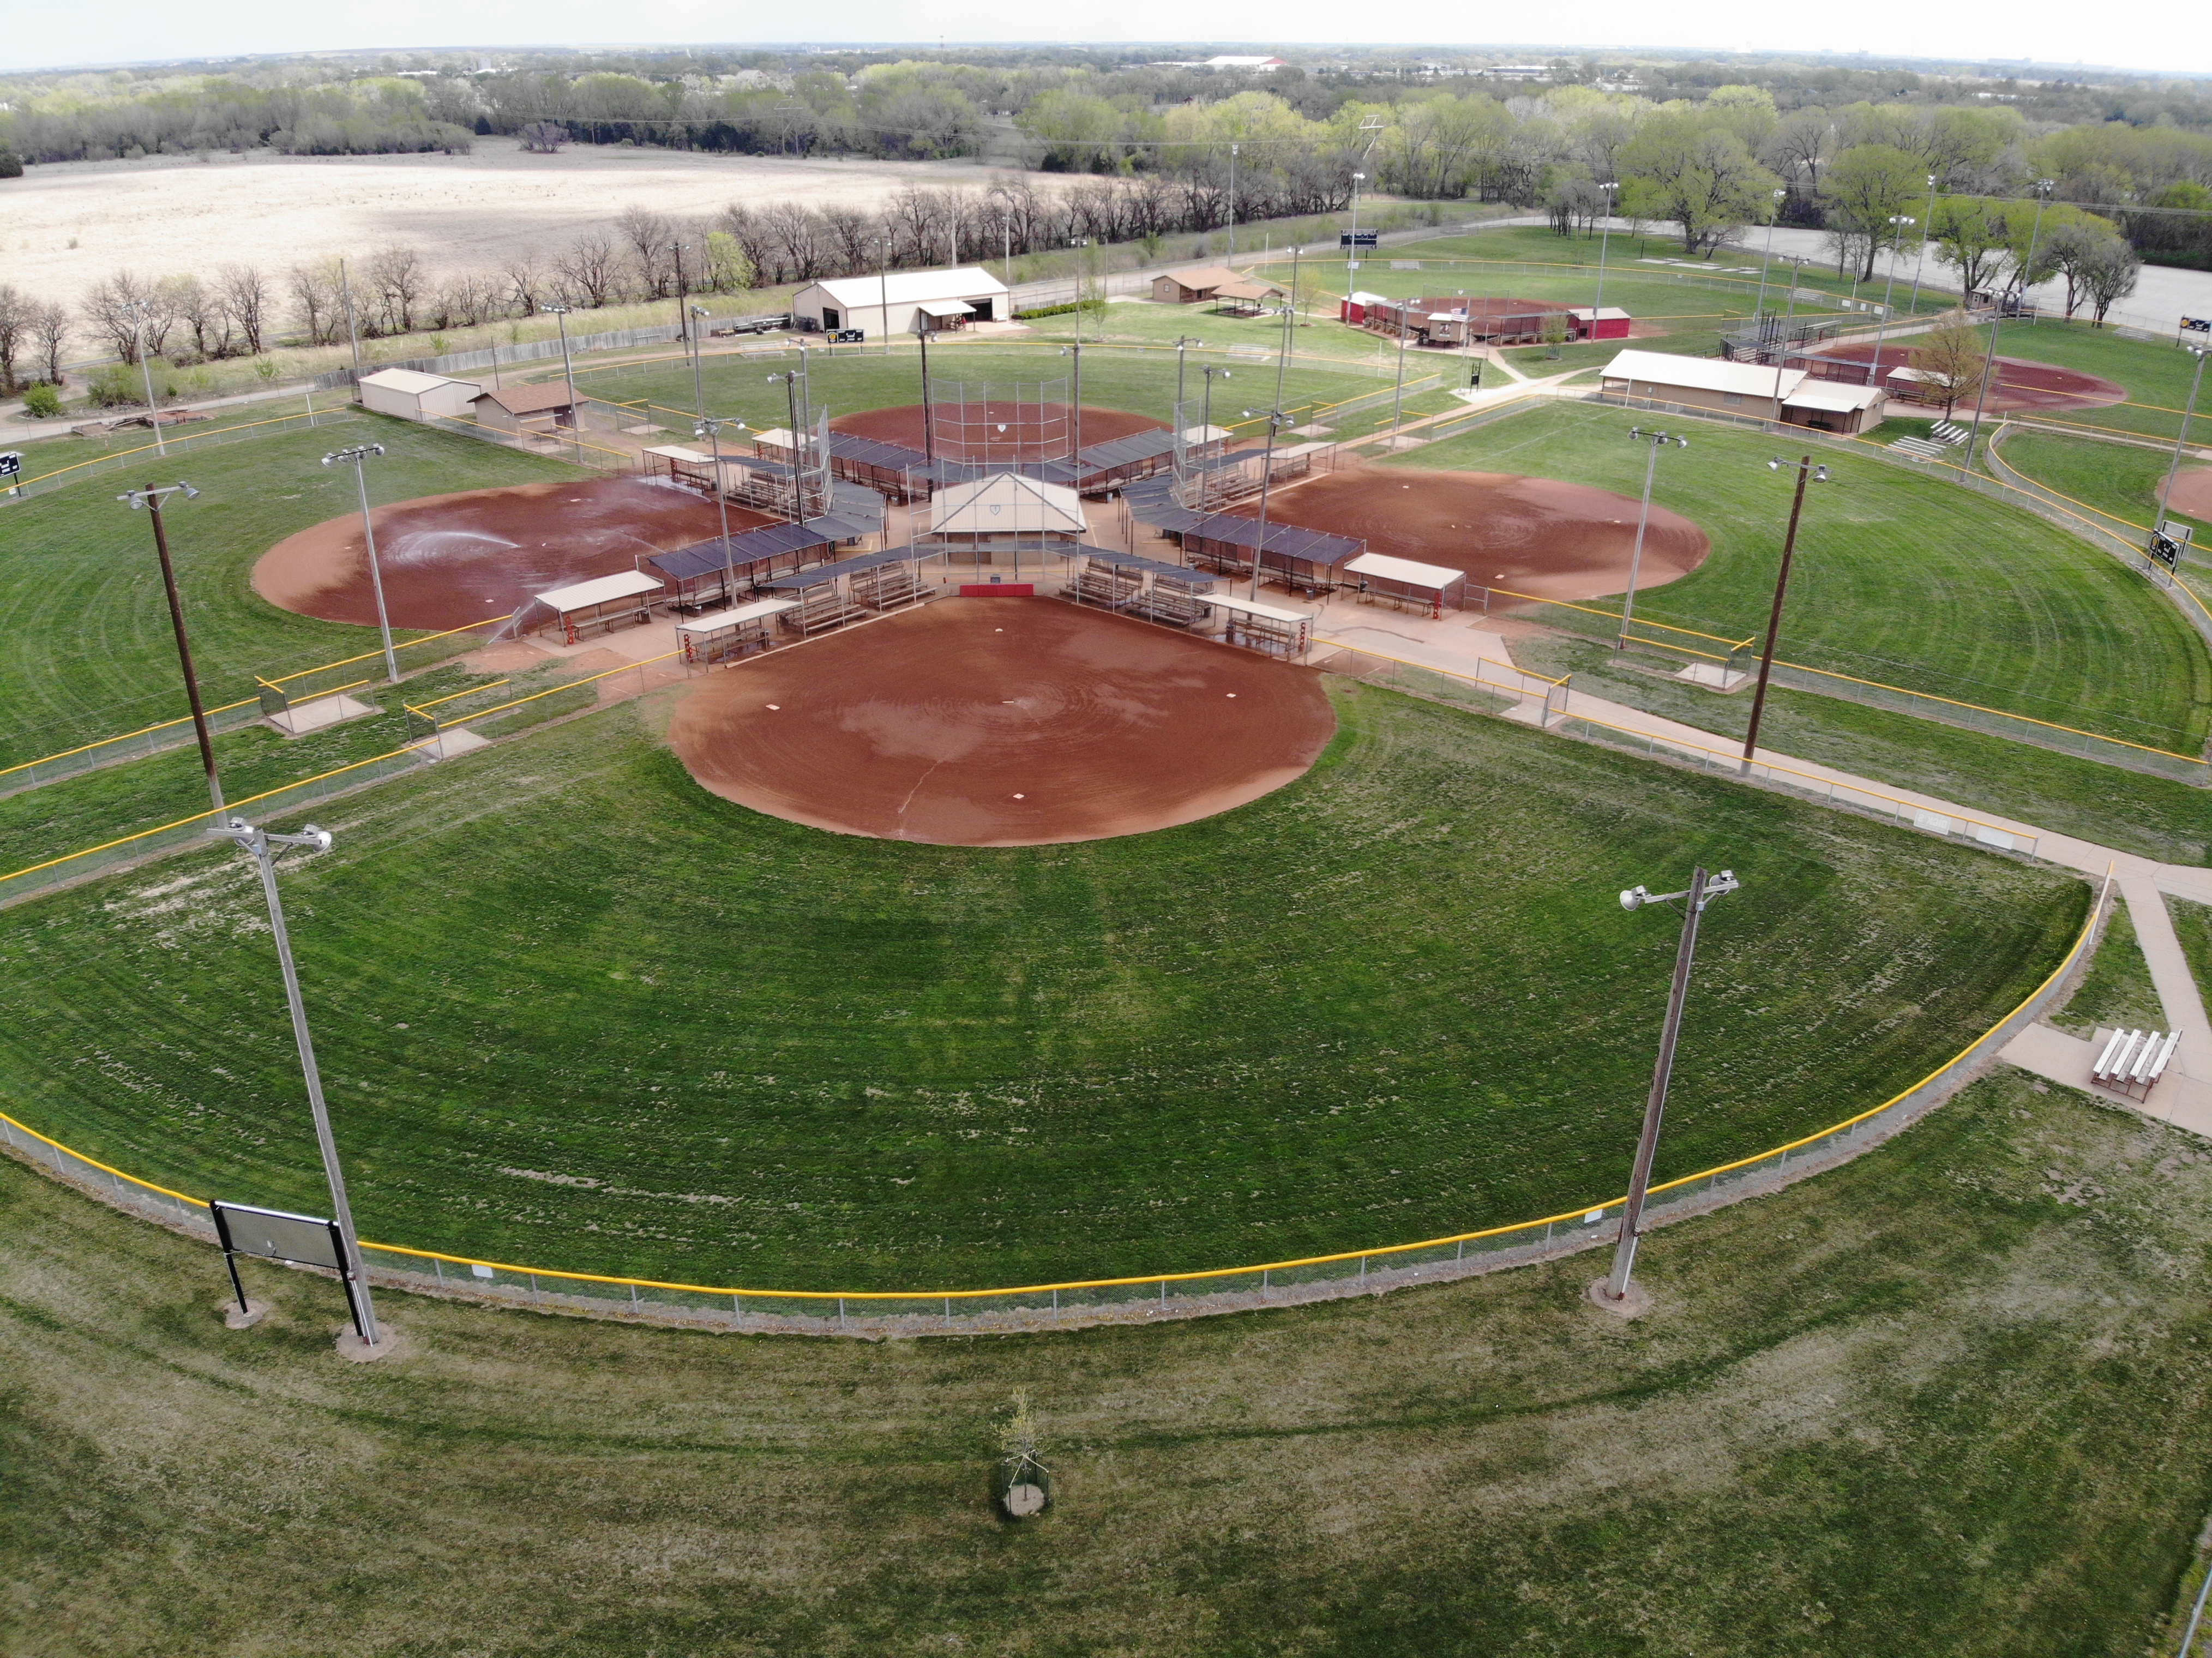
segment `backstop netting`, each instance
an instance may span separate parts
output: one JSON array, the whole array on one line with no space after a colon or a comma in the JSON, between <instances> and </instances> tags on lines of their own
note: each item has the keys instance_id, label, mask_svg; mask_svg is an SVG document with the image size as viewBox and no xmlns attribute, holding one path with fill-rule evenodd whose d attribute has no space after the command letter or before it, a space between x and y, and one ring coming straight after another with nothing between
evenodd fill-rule
<instances>
[{"instance_id":1,"label":"backstop netting","mask_svg":"<svg viewBox=\"0 0 2212 1658\"><path fill-rule=\"evenodd\" d=\"M1012 470L1035 471L1054 462L1073 467L1076 452L1076 420L1066 378L1031 382L937 381L933 386L927 413L933 454L950 483Z\"/></svg>"}]
</instances>

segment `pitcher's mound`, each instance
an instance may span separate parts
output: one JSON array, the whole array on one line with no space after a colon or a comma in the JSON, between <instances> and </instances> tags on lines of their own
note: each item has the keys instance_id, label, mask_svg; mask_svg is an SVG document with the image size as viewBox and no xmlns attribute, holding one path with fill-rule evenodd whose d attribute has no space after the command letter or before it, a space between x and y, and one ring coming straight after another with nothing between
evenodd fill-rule
<instances>
[{"instance_id":1,"label":"pitcher's mound","mask_svg":"<svg viewBox=\"0 0 2212 1658\"><path fill-rule=\"evenodd\" d=\"M836 832L941 844L1010 847L1092 840L1187 823L1243 805L1294 780L1311 766L1334 733L1334 718L1317 672L1048 598L950 598L711 675L678 705L668 731L672 748L708 790L762 812Z\"/></svg>"}]
</instances>

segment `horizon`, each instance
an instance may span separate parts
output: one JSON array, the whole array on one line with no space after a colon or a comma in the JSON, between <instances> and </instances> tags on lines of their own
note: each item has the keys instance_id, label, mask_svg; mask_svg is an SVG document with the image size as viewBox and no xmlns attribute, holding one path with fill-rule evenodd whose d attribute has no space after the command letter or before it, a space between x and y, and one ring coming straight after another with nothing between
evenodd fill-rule
<instances>
[{"instance_id":1,"label":"horizon","mask_svg":"<svg viewBox=\"0 0 2212 1658\"><path fill-rule=\"evenodd\" d=\"M150 0L96 0L58 15L20 17L0 41L0 74L89 73L297 56L499 52L851 51L1211 47L1220 51L1412 50L1487 53L1664 55L1706 58L1830 57L1886 64L1968 64L2193 79L2212 74L2212 55L2197 32L2176 32L2167 14L2135 0L2106 9L2097 61L1994 53L1990 47L2031 38L2080 42L2080 29L2053 0L2036 0L2009 13L2001 42L1978 18L1928 16L1906 51L1869 52L1851 20L1777 16L1772 9L1729 0L1650 39L1654 14L1609 0L1580 9L1589 26L1571 38L1547 42L1455 40L1384 28L1357 41L1303 23L1307 17L1342 28L1340 12L1298 6L1269 35L1249 40L1200 41L1141 27L1145 22L1188 21L1158 0L1140 0L1126 9L1131 27L1109 35L990 30L919 39L898 38L912 15L876 0L844 9L845 28L783 40L704 41L668 30L627 39L592 39L605 27L603 10L571 0L500 0L470 9L464 20L423 0L397 0L379 13L382 33L405 45L361 39L363 21L340 15L304 14L267 0L240 0L215 14L187 16ZM1034 12L994 3L981 9L984 21L1036 26ZM129 39L144 48L128 56L88 58L82 43ZM2175 66L2176 48L2191 51L2197 61Z\"/></svg>"}]
</instances>

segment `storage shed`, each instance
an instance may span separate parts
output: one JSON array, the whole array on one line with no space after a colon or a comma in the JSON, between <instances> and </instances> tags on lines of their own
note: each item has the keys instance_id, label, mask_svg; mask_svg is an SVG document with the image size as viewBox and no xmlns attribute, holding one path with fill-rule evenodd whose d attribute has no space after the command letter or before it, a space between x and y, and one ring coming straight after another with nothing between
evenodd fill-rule
<instances>
[{"instance_id":1,"label":"storage shed","mask_svg":"<svg viewBox=\"0 0 2212 1658\"><path fill-rule=\"evenodd\" d=\"M574 430L578 424L577 411L583 398L571 392L565 383L519 386L479 392L469 404L480 427L515 433L544 434L556 430Z\"/></svg>"},{"instance_id":2,"label":"storage shed","mask_svg":"<svg viewBox=\"0 0 2212 1658\"><path fill-rule=\"evenodd\" d=\"M392 367L363 377L356 383L362 404L371 411L416 420L434 416L458 419L469 416L471 403L483 390L479 383Z\"/></svg>"},{"instance_id":3,"label":"storage shed","mask_svg":"<svg viewBox=\"0 0 2212 1658\"><path fill-rule=\"evenodd\" d=\"M871 341L888 334L933 332L976 321L1012 320L1011 298L1005 284L981 267L970 267L820 280L800 289L791 301L793 326L805 331L862 331Z\"/></svg>"}]
</instances>

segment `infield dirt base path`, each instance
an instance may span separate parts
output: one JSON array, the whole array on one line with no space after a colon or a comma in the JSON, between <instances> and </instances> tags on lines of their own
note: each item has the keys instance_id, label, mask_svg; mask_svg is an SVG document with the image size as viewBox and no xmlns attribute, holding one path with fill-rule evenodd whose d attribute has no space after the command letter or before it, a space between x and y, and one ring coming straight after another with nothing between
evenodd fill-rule
<instances>
[{"instance_id":1,"label":"infield dirt base path","mask_svg":"<svg viewBox=\"0 0 2212 1658\"><path fill-rule=\"evenodd\" d=\"M2212 521L2212 467L2184 468L2176 474L2167 504L2170 511L2203 521ZM2151 501L2154 511L2158 496L2154 493Z\"/></svg>"},{"instance_id":2,"label":"infield dirt base path","mask_svg":"<svg viewBox=\"0 0 2212 1658\"><path fill-rule=\"evenodd\" d=\"M2128 401L2126 388L2098 376L2045 363L2000 356L1997 380L1990 386L1984 411L1991 412L2107 406ZM1881 345L1880 367L1885 374L1897 367L1912 366L1913 342L1909 338ZM1871 343L1832 346L1823 350L1822 355L1859 362L1875 362L1877 347ZM1967 408L1954 411L1954 418L1973 412ZM1899 404L1897 410L1910 410L1914 404ZM1941 414L1940 406L1931 406L1932 412Z\"/></svg>"},{"instance_id":3,"label":"infield dirt base path","mask_svg":"<svg viewBox=\"0 0 2212 1658\"><path fill-rule=\"evenodd\" d=\"M639 555L683 548L719 535L722 522L713 502L684 488L629 477L540 483L423 497L371 509L389 616L395 628L440 631L513 612L536 592L632 568ZM279 607L325 620L374 625L376 611L360 519L353 513L311 526L276 544L257 562L252 579L258 592ZM766 515L732 507L727 515L732 534L771 521Z\"/></svg>"},{"instance_id":4,"label":"infield dirt base path","mask_svg":"<svg viewBox=\"0 0 2212 1658\"><path fill-rule=\"evenodd\" d=\"M1640 504L1637 500L1594 487L1516 475L1418 470L1352 463L1271 497L1269 519L1367 541L1369 550L1463 571L1472 582L1547 598L1580 600L1621 592L1626 588ZM1703 563L1711 542L1692 521L1656 506L1651 510L1637 584L1640 591L1678 580ZM1246 502L1233 510L1255 519L1256 504Z\"/></svg>"},{"instance_id":5,"label":"infield dirt base path","mask_svg":"<svg viewBox=\"0 0 2212 1658\"><path fill-rule=\"evenodd\" d=\"M957 846L1019 846L1103 839L1193 822L1249 802L1297 779L1319 757L1336 726L1318 671L1047 598L951 598L711 674L677 705L667 734L693 776L712 792L763 813L840 833Z\"/></svg>"},{"instance_id":6,"label":"infield dirt base path","mask_svg":"<svg viewBox=\"0 0 2212 1658\"><path fill-rule=\"evenodd\" d=\"M1041 422L1038 404L996 403L939 405L939 437L954 425L970 434L987 433L987 441L969 445L968 453L940 441L939 459L974 461L1059 459L1066 446L1066 405L1041 405L1048 413ZM873 409L831 418L831 430L925 451L925 410L921 404ZM1081 413L1080 437L1084 447L1139 433L1168 429L1165 422L1124 411L1084 404ZM990 429L1000 422L1008 427L1004 434ZM1048 430L1054 453L1044 454Z\"/></svg>"}]
</instances>

